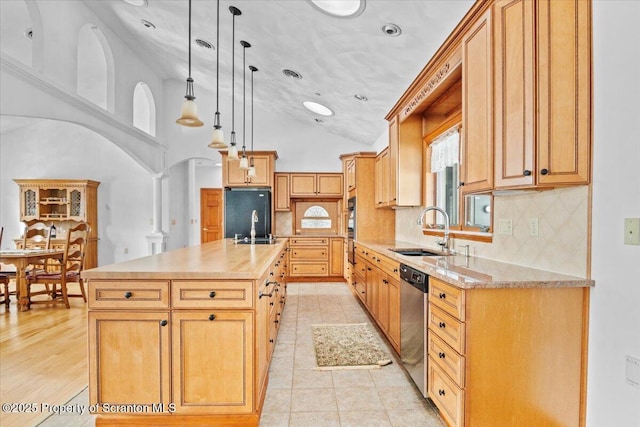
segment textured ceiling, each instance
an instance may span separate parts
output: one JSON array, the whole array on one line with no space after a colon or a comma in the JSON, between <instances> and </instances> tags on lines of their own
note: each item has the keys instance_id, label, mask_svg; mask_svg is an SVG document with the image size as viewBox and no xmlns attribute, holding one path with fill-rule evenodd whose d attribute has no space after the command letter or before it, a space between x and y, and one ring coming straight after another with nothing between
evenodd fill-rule
<instances>
[{"instance_id":1,"label":"textured ceiling","mask_svg":"<svg viewBox=\"0 0 640 427\"><path fill-rule=\"evenodd\" d=\"M348 19L331 17L318 11L305 0L220 1L220 110L224 117L231 98L231 37L232 17L228 9L231 4L243 11L236 19L236 97L242 96L242 48L238 41L245 40L253 44L246 52L246 63L260 68L255 75L255 108L265 108L310 126L324 126L327 131L363 144L372 145L386 127L385 116L472 4L472 0L424 1L398 0L368 0L362 15ZM185 81L188 70L188 0L149 0L145 7L137 7L120 0L96 1L84 0L85 4L108 26L112 28L134 51L160 73L161 77ZM215 94L215 52L192 44L192 72L197 102L215 102L197 95L204 89ZM212 0L192 0L192 39L202 38L216 45L216 2ZM318 124L315 119L320 117L306 110L301 104L307 100L321 102L335 111L335 115ZM401 26L402 35L390 38L381 29L387 22ZM295 70L303 76L300 81L287 77L281 71L286 68ZM140 23L141 18L152 22L157 28L149 30ZM366 96L369 101L363 102L354 98L355 93Z\"/></svg>"}]
</instances>

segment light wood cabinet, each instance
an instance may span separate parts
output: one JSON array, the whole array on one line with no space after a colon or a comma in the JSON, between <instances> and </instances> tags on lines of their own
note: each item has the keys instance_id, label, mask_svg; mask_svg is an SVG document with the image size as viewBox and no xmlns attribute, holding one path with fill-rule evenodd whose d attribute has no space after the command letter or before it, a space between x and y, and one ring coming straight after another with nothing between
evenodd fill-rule
<instances>
[{"instance_id":1,"label":"light wood cabinet","mask_svg":"<svg viewBox=\"0 0 640 427\"><path fill-rule=\"evenodd\" d=\"M40 179L14 179L20 189L20 221L36 220L55 225L57 232L56 238L51 239L52 248L63 248L66 240L65 232L77 222L85 222L91 227L88 238L84 263L84 269L98 267L98 220L97 189L101 182L89 180ZM16 239L16 244L19 249L22 243L20 239Z\"/></svg>"},{"instance_id":2,"label":"light wood cabinet","mask_svg":"<svg viewBox=\"0 0 640 427\"><path fill-rule=\"evenodd\" d=\"M493 190L493 90L491 14L488 12L475 23L462 38L462 61L463 65L462 76L462 102L463 128L462 132L460 177L463 194Z\"/></svg>"},{"instance_id":3,"label":"light wood cabinet","mask_svg":"<svg viewBox=\"0 0 640 427\"><path fill-rule=\"evenodd\" d=\"M290 197L336 197L341 198L343 195L343 177L342 173L290 173Z\"/></svg>"},{"instance_id":4,"label":"light wood cabinet","mask_svg":"<svg viewBox=\"0 0 640 427\"><path fill-rule=\"evenodd\" d=\"M289 263L290 267L289 273L291 277L342 277L343 273L343 237L303 237L297 236L290 239Z\"/></svg>"},{"instance_id":5,"label":"light wood cabinet","mask_svg":"<svg viewBox=\"0 0 640 427\"><path fill-rule=\"evenodd\" d=\"M356 164L355 159L350 159L352 160L347 161L345 169L346 169L346 181L347 193L350 193L351 191L356 189Z\"/></svg>"},{"instance_id":6,"label":"light wood cabinet","mask_svg":"<svg viewBox=\"0 0 640 427\"><path fill-rule=\"evenodd\" d=\"M344 248L343 237L337 237L335 238L330 238L330 267L329 276L343 276Z\"/></svg>"},{"instance_id":7,"label":"light wood cabinet","mask_svg":"<svg viewBox=\"0 0 640 427\"><path fill-rule=\"evenodd\" d=\"M275 165L275 161L278 157L276 151L257 151L253 153L254 163L256 173L256 177L248 177L246 170L240 170L238 161L228 161L228 156L227 151L220 151L222 158L222 174L224 187L273 187Z\"/></svg>"},{"instance_id":8,"label":"light wood cabinet","mask_svg":"<svg viewBox=\"0 0 640 427\"><path fill-rule=\"evenodd\" d=\"M376 156L375 167L375 175L374 179L375 183L375 208L386 207L392 205L394 201L390 199L390 192L391 180L390 165L389 146Z\"/></svg>"},{"instance_id":9,"label":"light wood cabinet","mask_svg":"<svg viewBox=\"0 0 640 427\"><path fill-rule=\"evenodd\" d=\"M275 211L291 211L290 202L290 194L289 189L290 181L290 177L288 173L275 173L275 202L274 207Z\"/></svg>"},{"instance_id":10,"label":"light wood cabinet","mask_svg":"<svg viewBox=\"0 0 640 427\"><path fill-rule=\"evenodd\" d=\"M517 425L548 425L551 419L554 425L580 426L581 390L584 384L583 358L586 347L584 324L588 311L588 288L489 288L461 289L432 276L429 281L427 350L428 354L428 393L449 426L491 425L499 427ZM509 389L508 393L495 392Z\"/></svg>"},{"instance_id":11,"label":"light wood cabinet","mask_svg":"<svg viewBox=\"0 0 640 427\"><path fill-rule=\"evenodd\" d=\"M422 205L423 157L422 126L422 116L410 116L401 121L399 116L395 115L389 121L389 153L388 206L418 206Z\"/></svg>"}]
</instances>

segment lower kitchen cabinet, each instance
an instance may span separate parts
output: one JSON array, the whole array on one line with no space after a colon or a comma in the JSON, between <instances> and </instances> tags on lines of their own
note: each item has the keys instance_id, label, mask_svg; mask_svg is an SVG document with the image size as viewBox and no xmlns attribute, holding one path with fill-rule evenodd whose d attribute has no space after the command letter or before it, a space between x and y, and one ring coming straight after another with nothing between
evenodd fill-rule
<instances>
[{"instance_id":1,"label":"lower kitchen cabinet","mask_svg":"<svg viewBox=\"0 0 640 427\"><path fill-rule=\"evenodd\" d=\"M343 237L327 237L297 236L290 239L289 264L289 275L294 278L315 277L330 277L341 278L343 275Z\"/></svg>"}]
</instances>

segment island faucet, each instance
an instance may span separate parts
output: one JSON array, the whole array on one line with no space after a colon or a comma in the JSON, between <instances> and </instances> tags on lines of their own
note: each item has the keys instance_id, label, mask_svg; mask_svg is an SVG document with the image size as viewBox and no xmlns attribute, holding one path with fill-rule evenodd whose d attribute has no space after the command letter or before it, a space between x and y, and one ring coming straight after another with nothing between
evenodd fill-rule
<instances>
[{"instance_id":1,"label":"island faucet","mask_svg":"<svg viewBox=\"0 0 640 427\"><path fill-rule=\"evenodd\" d=\"M253 210L251 216L251 228L250 235L252 243L255 241L256 232L255 229L255 223L258 222L258 217L257 210Z\"/></svg>"},{"instance_id":2,"label":"island faucet","mask_svg":"<svg viewBox=\"0 0 640 427\"><path fill-rule=\"evenodd\" d=\"M425 213L434 210L440 212L443 216L445 221L444 238L436 240L436 243L441 246L444 252L449 252L449 231L450 223L449 216L445 210L437 206L429 206L422 210L419 214L417 220L417 224L422 226Z\"/></svg>"}]
</instances>

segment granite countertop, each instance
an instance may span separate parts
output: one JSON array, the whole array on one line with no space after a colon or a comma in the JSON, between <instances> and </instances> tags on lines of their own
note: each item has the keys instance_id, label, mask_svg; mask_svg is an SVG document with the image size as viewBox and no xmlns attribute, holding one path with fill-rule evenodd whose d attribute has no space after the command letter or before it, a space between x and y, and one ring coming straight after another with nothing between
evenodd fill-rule
<instances>
[{"instance_id":1,"label":"granite countertop","mask_svg":"<svg viewBox=\"0 0 640 427\"><path fill-rule=\"evenodd\" d=\"M285 245L286 239L282 238L277 240L275 244L234 244L233 239L220 240L175 250L83 271L81 276L85 279L162 279L166 280L177 279L258 279L268 268Z\"/></svg>"},{"instance_id":2,"label":"granite countertop","mask_svg":"<svg viewBox=\"0 0 640 427\"><path fill-rule=\"evenodd\" d=\"M403 256L388 249L393 248L415 248L420 246L415 244L401 241L381 242L357 241L355 245L361 245L379 253L453 285L464 289L483 288L519 288L542 287L589 287L595 285L595 281L587 279L483 258L471 256L467 258L463 255L433 256ZM437 252L439 251L429 248L424 248Z\"/></svg>"}]
</instances>

